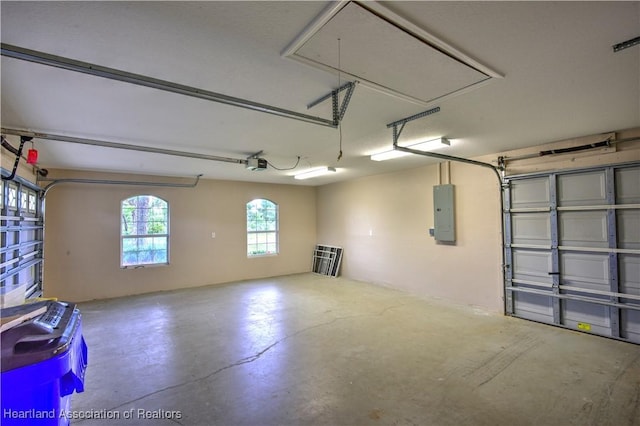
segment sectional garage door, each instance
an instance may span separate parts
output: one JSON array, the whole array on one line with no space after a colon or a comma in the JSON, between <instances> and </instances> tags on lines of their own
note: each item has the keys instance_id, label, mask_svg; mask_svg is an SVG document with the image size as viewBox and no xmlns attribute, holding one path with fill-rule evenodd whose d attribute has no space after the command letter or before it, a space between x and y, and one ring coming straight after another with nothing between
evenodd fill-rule
<instances>
[{"instance_id":1,"label":"sectional garage door","mask_svg":"<svg viewBox=\"0 0 640 426\"><path fill-rule=\"evenodd\" d=\"M505 253L507 268L505 276L506 311L510 315L633 342L640 343L640 164L575 171L510 177L505 182L504 202L505 224Z\"/></svg>"}]
</instances>

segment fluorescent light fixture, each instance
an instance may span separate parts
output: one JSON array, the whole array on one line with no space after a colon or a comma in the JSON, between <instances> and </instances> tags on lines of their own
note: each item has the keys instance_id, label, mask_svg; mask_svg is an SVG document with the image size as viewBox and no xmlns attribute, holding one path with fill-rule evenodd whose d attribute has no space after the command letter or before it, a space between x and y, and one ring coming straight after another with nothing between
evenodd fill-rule
<instances>
[{"instance_id":1,"label":"fluorescent light fixture","mask_svg":"<svg viewBox=\"0 0 640 426\"><path fill-rule=\"evenodd\" d=\"M314 169L300 173L295 175L294 178L300 180L316 177L332 173L337 171L334 167L322 167L320 168Z\"/></svg>"},{"instance_id":2,"label":"fluorescent light fixture","mask_svg":"<svg viewBox=\"0 0 640 426\"><path fill-rule=\"evenodd\" d=\"M378 161L383 161L387 160L406 156L410 155L409 153L401 152L403 151L393 150L394 149L375 154L371 155L371 160Z\"/></svg>"},{"instance_id":3,"label":"fluorescent light fixture","mask_svg":"<svg viewBox=\"0 0 640 426\"><path fill-rule=\"evenodd\" d=\"M442 137L435 139L421 142L407 146L413 149L424 151L432 150L442 148L445 146L450 146L450 141L446 138Z\"/></svg>"},{"instance_id":4,"label":"fluorescent light fixture","mask_svg":"<svg viewBox=\"0 0 640 426\"><path fill-rule=\"evenodd\" d=\"M434 139L415 143L405 146L408 148L414 149L422 151L428 151L437 149L446 146L450 146L450 142L447 138L442 137ZM393 149L386 151L371 155L371 160L378 161L382 161L406 156L411 154Z\"/></svg>"}]
</instances>

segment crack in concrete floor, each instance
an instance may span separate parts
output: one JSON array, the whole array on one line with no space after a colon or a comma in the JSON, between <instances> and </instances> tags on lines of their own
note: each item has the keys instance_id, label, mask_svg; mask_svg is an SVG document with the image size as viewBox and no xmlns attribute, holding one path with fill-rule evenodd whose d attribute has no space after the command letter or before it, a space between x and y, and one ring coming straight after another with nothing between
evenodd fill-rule
<instances>
[{"instance_id":1,"label":"crack in concrete floor","mask_svg":"<svg viewBox=\"0 0 640 426\"><path fill-rule=\"evenodd\" d=\"M377 313L352 315L333 318L332 320L310 326L297 331L274 342L253 355L241 359L235 362L220 368L204 376L166 387L151 392L108 409L108 411L114 411L127 405L143 400L147 398L166 391L176 389L191 384L207 380L226 370L242 365L251 363L257 361L266 353L281 343L287 340L295 337L314 329L330 325L338 321L362 317L381 316L392 309L400 307L405 305L405 303L386 307ZM183 424L174 419L169 419L178 424Z\"/></svg>"}]
</instances>

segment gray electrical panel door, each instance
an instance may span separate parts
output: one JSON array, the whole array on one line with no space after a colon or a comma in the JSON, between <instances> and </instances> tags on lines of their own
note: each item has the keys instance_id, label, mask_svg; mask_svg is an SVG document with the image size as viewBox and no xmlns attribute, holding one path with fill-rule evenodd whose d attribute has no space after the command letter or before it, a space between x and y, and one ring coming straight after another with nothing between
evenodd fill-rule
<instances>
[{"instance_id":1,"label":"gray electrical panel door","mask_svg":"<svg viewBox=\"0 0 640 426\"><path fill-rule=\"evenodd\" d=\"M524 318L633 342L640 343L640 165L626 165L587 170L508 178L504 199L505 225L505 253L507 268L505 284L506 308L508 314Z\"/></svg>"},{"instance_id":2,"label":"gray electrical panel door","mask_svg":"<svg viewBox=\"0 0 640 426\"><path fill-rule=\"evenodd\" d=\"M454 185L450 184L433 186L434 214L434 236L437 241L451 242L455 242L454 199Z\"/></svg>"}]
</instances>

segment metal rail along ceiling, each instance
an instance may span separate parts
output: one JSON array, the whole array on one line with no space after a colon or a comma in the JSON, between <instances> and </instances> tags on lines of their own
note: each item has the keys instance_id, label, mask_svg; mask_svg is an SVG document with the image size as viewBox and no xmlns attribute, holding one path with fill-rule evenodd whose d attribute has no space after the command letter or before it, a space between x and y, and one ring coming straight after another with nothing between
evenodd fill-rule
<instances>
[{"instance_id":1,"label":"metal rail along ceiling","mask_svg":"<svg viewBox=\"0 0 640 426\"><path fill-rule=\"evenodd\" d=\"M112 68L38 51L1 43L1 55L12 58L95 76L183 95L251 110L275 115L333 128L337 128L341 117L335 107L332 119L327 119L252 101L198 88ZM339 88L329 94L336 102ZM345 106L349 102L350 95L345 98ZM354 83L348 83L351 91Z\"/></svg>"},{"instance_id":2,"label":"metal rail along ceiling","mask_svg":"<svg viewBox=\"0 0 640 426\"><path fill-rule=\"evenodd\" d=\"M338 128L345 114L357 82L348 82L307 105L307 110L330 98L332 102L332 119L327 119L227 95L138 74L81 61L2 43L1 48L2 56L26 61L113 80L156 89L269 114L333 128ZM43 140L51 140L112 148L154 153L246 165L249 160L197 153L106 141L42 132L32 132L28 130L2 127L2 134L18 135L24 138L37 138ZM341 104L339 98L342 91L345 93Z\"/></svg>"}]
</instances>

